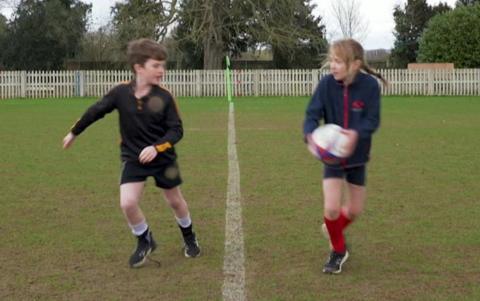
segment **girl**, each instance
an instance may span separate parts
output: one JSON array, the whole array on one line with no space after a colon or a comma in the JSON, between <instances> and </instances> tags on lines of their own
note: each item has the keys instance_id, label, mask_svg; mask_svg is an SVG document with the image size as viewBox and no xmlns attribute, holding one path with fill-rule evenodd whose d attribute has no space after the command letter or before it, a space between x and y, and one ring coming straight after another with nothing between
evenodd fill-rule
<instances>
[{"instance_id":1,"label":"girl","mask_svg":"<svg viewBox=\"0 0 480 301\"><path fill-rule=\"evenodd\" d=\"M323 273L340 273L343 265L349 256L343 233L346 227L362 212L366 196L365 180L366 176L366 165L368 161L371 143L371 136L379 126L380 116L380 88L378 82L373 76L387 84L380 74L373 71L367 64L364 58L364 50L358 42L352 39L335 41L330 47L328 62L331 73L321 79L307 108L304 124L304 133L306 142L311 144L311 133L318 127L321 120L325 123L333 123L343 127L343 131L348 137L349 142L347 146L349 156L338 164L330 165L324 164L323 186L324 200L324 223L322 229L330 241L331 253L323 269ZM342 190L345 181L349 197L343 208L341 202Z\"/></svg>"}]
</instances>

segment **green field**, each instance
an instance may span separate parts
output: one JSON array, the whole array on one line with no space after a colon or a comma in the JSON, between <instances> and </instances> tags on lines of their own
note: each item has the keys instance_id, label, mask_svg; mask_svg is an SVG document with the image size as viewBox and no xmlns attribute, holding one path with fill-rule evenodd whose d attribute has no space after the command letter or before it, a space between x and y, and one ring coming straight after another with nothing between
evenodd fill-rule
<instances>
[{"instance_id":1,"label":"green field","mask_svg":"<svg viewBox=\"0 0 480 301\"><path fill-rule=\"evenodd\" d=\"M352 255L339 276L322 275L321 270L329 249L319 230L322 220L321 165L310 156L302 141L301 129L307 98L236 98L235 110L241 183L246 268L247 300L480 300L480 272L478 256L480 252L480 155L480 97L383 97L382 124L374 139L371 162L368 168L368 198L365 214L346 231ZM118 145L119 137L116 113L111 114L88 129L67 152L61 149L61 140L73 123L95 99L0 100L0 232L0 300L220 300L222 295L225 215L228 170L227 151L228 104L222 99L189 98L179 100L186 135L177 148L184 183L182 188L189 204L204 256L194 260L185 259L181 252L181 238L172 213L150 179L141 204L160 246L152 256L162 264L149 263L144 268L131 270L126 263L135 243L119 208L118 181L120 166Z\"/></svg>"}]
</instances>

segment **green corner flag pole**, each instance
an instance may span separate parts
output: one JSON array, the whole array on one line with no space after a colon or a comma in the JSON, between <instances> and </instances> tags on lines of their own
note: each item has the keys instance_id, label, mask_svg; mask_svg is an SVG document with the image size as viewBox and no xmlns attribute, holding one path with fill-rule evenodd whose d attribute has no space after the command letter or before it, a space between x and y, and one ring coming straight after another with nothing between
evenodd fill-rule
<instances>
[{"instance_id":1,"label":"green corner flag pole","mask_svg":"<svg viewBox=\"0 0 480 301\"><path fill-rule=\"evenodd\" d=\"M232 83L231 78L230 61L228 56L226 56L226 63L225 76L225 80L227 96L229 102L232 102Z\"/></svg>"}]
</instances>

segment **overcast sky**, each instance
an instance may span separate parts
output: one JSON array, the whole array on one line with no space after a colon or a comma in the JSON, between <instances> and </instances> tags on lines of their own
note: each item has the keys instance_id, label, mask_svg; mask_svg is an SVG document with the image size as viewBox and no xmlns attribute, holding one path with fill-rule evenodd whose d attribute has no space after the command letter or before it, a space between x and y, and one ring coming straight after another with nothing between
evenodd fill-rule
<instances>
[{"instance_id":1,"label":"overcast sky","mask_svg":"<svg viewBox=\"0 0 480 301\"><path fill-rule=\"evenodd\" d=\"M360 15L363 16L368 24L368 29L366 37L361 42L366 49L373 49L382 48L389 49L393 47L394 39L393 33L395 24L393 18L393 12L395 5L403 5L408 1L404 0L357 0L360 8ZM318 5L315 14L320 14L324 20L327 28L327 36L329 39L339 37L335 35L339 31L336 27L335 21L332 17L331 11L332 3L340 0L314 0L313 2ZM437 5L441 2L446 3L453 8L457 0L426 0L431 5Z\"/></svg>"},{"instance_id":2,"label":"overcast sky","mask_svg":"<svg viewBox=\"0 0 480 301\"><path fill-rule=\"evenodd\" d=\"M365 19L368 24L368 31L366 37L361 41L366 49L371 49L384 48L389 49L393 47L394 40L393 33L394 26L393 15L393 9L396 4L404 4L407 0L358 0L360 7L360 13ZM92 23L94 29L107 23L110 19L110 8L117 0L82 0L83 2L92 4ZM328 38L334 38L337 31L334 21L331 16L331 6L334 1L343 1L341 0L313 0L312 2L316 4L317 8L314 13L322 15L325 24L327 28L327 34ZM457 0L427 0L428 3L432 5L442 2L446 3L453 7ZM2 11L8 15L8 11Z\"/></svg>"}]
</instances>

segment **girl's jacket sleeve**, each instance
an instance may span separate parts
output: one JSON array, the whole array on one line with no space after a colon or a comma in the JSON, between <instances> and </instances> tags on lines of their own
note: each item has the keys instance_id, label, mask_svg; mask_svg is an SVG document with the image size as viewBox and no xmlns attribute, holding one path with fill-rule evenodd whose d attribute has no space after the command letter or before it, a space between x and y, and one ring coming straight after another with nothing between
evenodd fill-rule
<instances>
[{"instance_id":1,"label":"girl's jacket sleeve","mask_svg":"<svg viewBox=\"0 0 480 301\"><path fill-rule=\"evenodd\" d=\"M303 127L303 132L304 136L312 133L319 125L320 120L324 117L324 103L322 95L323 86L325 85L325 81L321 81L318 85L313 95L307 108L304 122Z\"/></svg>"},{"instance_id":2,"label":"girl's jacket sleeve","mask_svg":"<svg viewBox=\"0 0 480 301\"><path fill-rule=\"evenodd\" d=\"M366 116L361 122L358 128L359 138L368 138L376 131L380 124L380 88L377 82L375 80L375 86L371 90L368 101L366 103Z\"/></svg>"}]
</instances>

